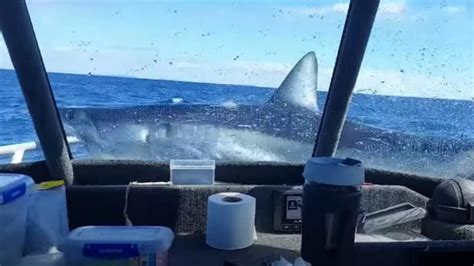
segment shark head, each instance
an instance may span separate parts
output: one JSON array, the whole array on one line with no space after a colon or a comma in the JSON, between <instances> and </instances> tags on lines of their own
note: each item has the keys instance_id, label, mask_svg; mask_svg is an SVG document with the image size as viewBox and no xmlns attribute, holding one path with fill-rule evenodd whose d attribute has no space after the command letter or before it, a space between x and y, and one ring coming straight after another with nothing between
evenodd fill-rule
<instances>
[{"instance_id":1,"label":"shark head","mask_svg":"<svg viewBox=\"0 0 474 266\"><path fill-rule=\"evenodd\" d=\"M93 122L88 115L86 111L82 109L70 108L61 108L59 109L61 120L65 123L65 127L66 131L74 131L74 133L80 136L81 140L86 141L97 141L99 138L97 130Z\"/></svg>"},{"instance_id":2,"label":"shark head","mask_svg":"<svg viewBox=\"0 0 474 266\"><path fill-rule=\"evenodd\" d=\"M272 97L269 101L268 104L287 107L301 107L316 111L318 110L317 103L317 72L318 68L316 56L314 52L309 52L299 60L286 77Z\"/></svg>"}]
</instances>

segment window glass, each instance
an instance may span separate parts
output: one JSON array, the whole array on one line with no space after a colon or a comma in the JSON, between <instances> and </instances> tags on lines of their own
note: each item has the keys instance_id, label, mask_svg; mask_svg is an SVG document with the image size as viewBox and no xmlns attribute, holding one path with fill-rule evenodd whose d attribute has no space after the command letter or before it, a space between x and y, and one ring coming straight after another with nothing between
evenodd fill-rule
<instances>
[{"instance_id":1,"label":"window glass","mask_svg":"<svg viewBox=\"0 0 474 266\"><path fill-rule=\"evenodd\" d=\"M370 166L378 168L415 173L432 176L473 176L474 153L473 56L473 7L471 1L444 1L382 1L376 20L358 79L350 110L348 122L344 130L344 137L339 149L339 154L361 158Z\"/></svg>"},{"instance_id":2,"label":"window glass","mask_svg":"<svg viewBox=\"0 0 474 266\"><path fill-rule=\"evenodd\" d=\"M238 161L281 161L304 162L310 155L334 64L349 1L169 1L59 1L32 1L28 3L39 42L68 135L79 137L80 143L72 148L75 158L107 158L161 160L191 158L207 158ZM438 176L455 175L472 176L474 125L472 119L473 107L473 16L471 1L418 1L386 0L381 2L372 34L356 86L347 121L338 151L338 156L349 156L361 159L370 167ZM290 73L298 60L313 50L318 60L317 97L312 92L315 76L312 66L314 59L310 54Z\"/></svg>"},{"instance_id":3,"label":"window glass","mask_svg":"<svg viewBox=\"0 0 474 266\"><path fill-rule=\"evenodd\" d=\"M5 164L13 162L32 161L43 160L43 155L26 106L18 80L13 68L5 42L0 33L0 164Z\"/></svg>"},{"instance_id":4,"label":"window glass","mask_svg":"<svg viewBox=\"0 0 474 266\"><path fill-rule=\"evenodd\" d=\"M240 161L284 161L301 162L310 157L318 124L316 88L320 88L319 105L323 102L334 62L345 17L343 3L295 1L152 1L30 1L28 4L44 59L68 135L79 137L81 143L73 153L75 157L159 160L193 158ZM304 58L281 87L277 89L299 60Z\"/></svg>"}]
</instances>

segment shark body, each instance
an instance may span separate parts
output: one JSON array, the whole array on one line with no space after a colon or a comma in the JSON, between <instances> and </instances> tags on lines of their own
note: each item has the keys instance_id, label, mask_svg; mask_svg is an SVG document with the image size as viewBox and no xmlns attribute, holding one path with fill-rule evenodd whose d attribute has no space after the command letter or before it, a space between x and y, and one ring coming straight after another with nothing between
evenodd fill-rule
<instances>
[{"instance_id":1,"label":"shark body","mask_svg":"<svg viewBox=\"0 0 474 266\"><path fill-rule=\"evenodd\" d=\"M94 158L123 159L135 158L149 160L192 159L202 159L258 161L282 161L299 162L307 160L311 155L316 136L321 114L317 106L317 61L314 52L309 52L297 63L268 102L262 105L239 105L235 104L213 105L194 104L178 101L155 105L109 108L64 108L59 110L66 127L70 127L84 144L88 151ZM435 154L451 155L471 151L474 147L474 142L455 142L449 139L422 137L357 123L347 120L345 124L340 143L342 150L356 151L363 157L369 154L375 159L382 154L405 154L401 151L418 154L418 158Z\"/></svg>"}]
</instances>

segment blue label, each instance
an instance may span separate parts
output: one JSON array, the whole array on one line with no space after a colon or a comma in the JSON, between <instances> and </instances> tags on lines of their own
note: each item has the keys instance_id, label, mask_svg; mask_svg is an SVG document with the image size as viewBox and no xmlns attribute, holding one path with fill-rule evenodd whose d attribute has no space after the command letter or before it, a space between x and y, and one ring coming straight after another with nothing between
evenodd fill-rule
<instances>
[{"instance_id":1,"label":"blue label","mask_svg":"<svg viewBox=\"0 0 474 266\"><path fill-rule=\"evenodd\" d=\"M115 243L113 244L85 244L83 248L83 254L85 257L104 258L128 258L139 257L139 252L137 244L125 244Z\"/></svg>"},{"instance_id":2,"label":"blue label","mask_svg":"<svg viewBox=\"0 0 474 266\"><path fill-rule=\"evenodd\" d=\"M26 185L27 184L23 183L22 184L7 190L2 193L3 200L2 204L5 204L13 201L26 194Z\"/></svg>"}]
</instances>

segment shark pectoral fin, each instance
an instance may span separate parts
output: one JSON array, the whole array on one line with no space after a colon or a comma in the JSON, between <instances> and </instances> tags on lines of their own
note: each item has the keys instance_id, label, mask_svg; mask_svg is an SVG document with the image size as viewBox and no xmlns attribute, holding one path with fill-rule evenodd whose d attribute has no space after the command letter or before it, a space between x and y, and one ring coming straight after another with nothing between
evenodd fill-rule
<instances>
[{"instance_id":1,"label":"shark pectoral fin","mask_svg":"<svg viewBox=\"0 0 474 266\"><path fill-rule=\"evenodd\" d=\"M298 62L289 73L280 86L269 101L268 104L284 106L304 107L316 111L318 110L317 103L317 59L314 52L309 52L298 61Z\"/></svg>"}]
</instances>

